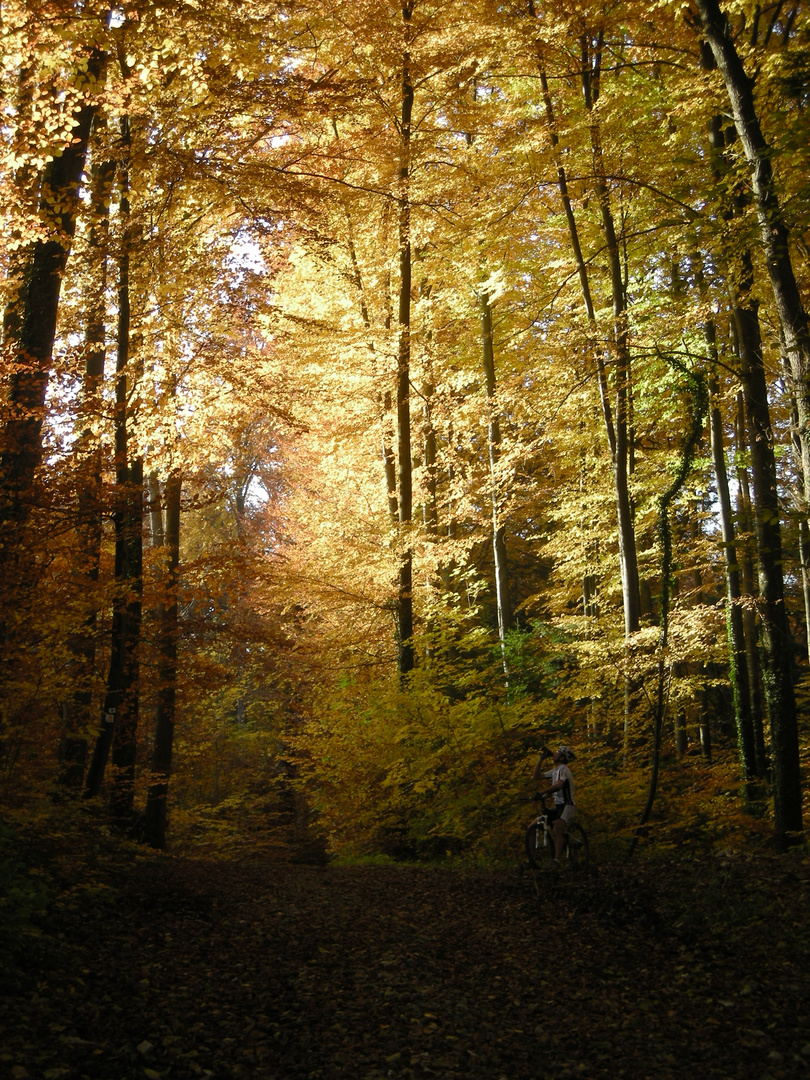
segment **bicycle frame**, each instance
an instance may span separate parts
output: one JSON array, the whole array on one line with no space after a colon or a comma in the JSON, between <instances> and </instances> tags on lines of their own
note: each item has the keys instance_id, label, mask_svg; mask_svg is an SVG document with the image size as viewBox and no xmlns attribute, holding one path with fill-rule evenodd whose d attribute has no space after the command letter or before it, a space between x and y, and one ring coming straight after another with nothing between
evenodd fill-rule
<instances>
[{"instance_id":1,"label":"bicycle frame","mask_svg":"<svg viewBox=\"0 0 810 1080\"><path fill-rule=\"evenodd\" d=\"M551 828L549 826L549 821L547 813L541 813L536 819L534 823L542 827L543 840L542 847L553 847L553 836Z\"/></svg>"},{"instance_id":2,"label":"bicycle frame","mask_svg":"<svg viewBox=\"0 0 810 1080\"><path fill-rule=\"evenodd\" d=\"M555 854L555 838L547 807L543 807L542 811L531 821L526 830L526 852L530 866L537 870L543 864L553 868L557 866ZM589 846L587 837L580 824L573 822L565 825L563 848L561 859L567 866L578 869L587 869L589 862Z\"/></svg>"},{"instance_id":3,"label":"bicycle frame","mask_svg":"<svg viewBox=\"0 0 810 1080\"><path fill-rule=\"evenodd\" d=\"M536 858L543 862L554 857L554 838L546 807L542 811L529 825L527 831L527 852L531 863ZM531 844L534 855L528 849L530 834L533 838Z\"/></svg>"}]
</instances>

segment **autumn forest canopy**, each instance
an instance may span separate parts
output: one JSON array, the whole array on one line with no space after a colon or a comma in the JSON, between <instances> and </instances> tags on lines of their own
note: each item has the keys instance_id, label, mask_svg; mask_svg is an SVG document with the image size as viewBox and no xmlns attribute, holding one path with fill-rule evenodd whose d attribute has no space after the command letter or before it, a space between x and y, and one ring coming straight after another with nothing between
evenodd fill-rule
<instances>
[{"instance_id":1,"label":"autumn forest canopy","mask_svg":"<svg viewBox=\"0 0 810 1080\"><path fill-rule=\"evenodd\" d=\"M361 1L171 0L112 6L91 0L2 2L0 530L0 814L15 824L39 813L86 813L119 823L156 847L232 850L265 843L279 814L338 854L499 859L513 852L530 811L531 773L542 745L574 747L581 819L598 845L732 846L799 839L808 760L810 573L810 9L800 0L767 3L439 0Z\"/></svg>"}]
</instances>

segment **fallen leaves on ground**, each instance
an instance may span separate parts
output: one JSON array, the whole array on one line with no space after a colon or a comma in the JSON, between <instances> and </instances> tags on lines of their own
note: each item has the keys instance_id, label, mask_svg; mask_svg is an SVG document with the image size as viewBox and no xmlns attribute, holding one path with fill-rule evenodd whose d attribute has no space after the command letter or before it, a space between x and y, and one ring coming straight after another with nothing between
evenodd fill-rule
<instances>
[{"instance_id":1,"label":"fallen leaves on ground","mask_svg":"<svg viewBox=\"0 0 810 1080\"><path fill-rule=\"evenodd\" d=\"M222 1080L247 1077L257 1080L419 1078L481 1080L597 1077L777 1080L807 1075L810 1055L806 862L740 859L604 866L597 875L560 877L552 890L547 879L515 871L480 872L404 867L309 867L265 860L222 863L164 857L117 868L106 889L77 893L50 916L46 933L0 1006L3 1039L0 1072L16 1080Z\"/></svg>"}]
</instances>

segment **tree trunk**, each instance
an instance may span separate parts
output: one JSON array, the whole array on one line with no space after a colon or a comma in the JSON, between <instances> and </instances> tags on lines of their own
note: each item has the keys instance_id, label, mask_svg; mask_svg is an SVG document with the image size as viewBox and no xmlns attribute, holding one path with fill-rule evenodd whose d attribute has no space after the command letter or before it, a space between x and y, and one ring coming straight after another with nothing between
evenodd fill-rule
<instances>
[{"instance_id":1,"label":"tree trunk","mask_svg":"<svg viewBox=\"0 0 810 1080\"><path fill-rule=\"evenodd\" d=\"M806 518L802 515L799 522L799 539L802 582L802 589L804 601L805 617L805 647L810 661L810 527Z\"/></svg>"},{"instance_id":2,"label":"tree trunk","mask_svg":"<svg viewBox=\"0 0 810 1080\"><path fill-rule=\"evenodd\" d=\"M150 548L162 548L165 542L163 520L161 487L157 472L151 471L146 478L146 485L148 501L148 506L150 541Z\"/></svg>"},{"instance_id":3,"label":"tree trunk","mask_svg":"<svg viewBox=\"0 0 810 1080\"><path fill-rule=\"evenodd\" d=\"M139 380L133 371L130 353L130 250L128 153L131 143L129 118L123 117L121 123L124 158L121 207L123 230L119 288L119 321L116 408L116 472L123 481L122 541L125 551L125 578L129 586L125 606L123 655L124 663L124 679L113 737L112 754L113 773L110 803L113 816L123 823L131 822L134 812L134 788L137 730L139 718L139 653L142 611L142 586L144 475L142 457L129 458L128 431L129 398Z\"/></svg>"},{"instance_id":4,"label":"tree trunk","mask_svg":"<svg viewBox=\"0 0 810 1080\"><path fill-rule=\"evenodd\" d=\"M701 437L707 401L704 384L700 376L696 377L678 365L687 375L691 393L691 422L688 429L676 474L669 488L658 500L658 530L661 546L661 619L659 637L656 696L653 708L653 748L651 773L647 800L629 848L629 857L633 854L643 827L648 820L655 800L659 778L663 722L666 705L665 684L670 602L672 587L672 538L669 517L670 505L683 486L693 461L696 448Z\"/></svg>"},{"instance_id":5,"label":"tree trunk","mask_svg":"<svg viewBox=\"0 0 810 1080\"><path fill-rule=\"evenodd\" d=\"M412 476L410 402L410 366L411 354L410 331L411 293L410 180L410 142L414 89L411 81L409 48L411 33L410 23L414 0L405 0L402 9L405 48L402 67L401 146L399 197L399 252L400 278L398 316L399 329L397 391L398 509L401 547L398 580L397 612L399 653L398 668L401 678L407 676L414 668L413 621L412 546L410 534L412 519Z\"/></svg>"},{"instance_id":6,"label":"tree trunk","mask_svg":"<svg viewBox=\"0 0 810 1080\"><path fill-rule=\"evenodd\" d=\"M139 709L139 649L141 626L143 497L143 460L139 458L129 461L128 428L129 394L135 382L130 369L129 215L128 178L124 168L120 208L123 225L122 250L119 263L116 401L114 417L115 438L116 504L114 509L116 594L114 598L110 663L102 721L86 783L86 797L99 795L111 747L114 769L111 808L113 815L123 822L131 821L133 815L135 746ZM130 142L128 118L121 120L123 146L126 155Z\"/></svg>"},{"instance_id":7,"label":"tree trunk","mask_svg":"<svg viewBox=\"0 0 810 1080\"><path fill-rule=\"evenodd\" d=\"M806 516L801 514L799 520L798 539L805 621L805 650L810 660L810 527ZM802 504L804 485L801 446L799 431L798 411L794 394L791 394L791 441L795 452L797 471L801 479L801 491L798 495L798 505ZM785 363L788 379L790 384L790 371L787 363Z\"/></svg>"},{"instance_id":8,"label":"tree trunk","mask_svg":"<svg viewBox=\"0 0 810 1080\"><path fill-rule=\"evenodd\" d=\"M704 336L710 357L711 371L708 382L710 401L710 436L712 460L716 480L727 589L727 625L729 648L730 674L741 763L745 780L764 775L764 763L757 757L753 705L755 688L751 687L749 678L751 674L744 621L740 575L724 445L722 414L720 410L717 372L719 361L714 320L708 317L704 323ZM715 114L709 122L707 131L714 176L717 182L727 170L724 151L725 141L722 116ZM709 304L709 292L700 258L694 257L695 274L703 303ZM710 49L702 41L700 54L702 70L713 70L715 63Z\"/></svg>"},{"instance_id":9,"label":"tree trunk","mask_svg":"<svg viewBox=\"0 0 810 1080\"><path fill-rule=\"evenodd\" d=\"M600 397L608 445L611 455L615 454L616 439L605 363L600 347L596 343L596 316L591 293L587 268L583 255L577 227L568 189L567 174L558 150L559 142L554 115L553 106L542 56L538 54L538 63L548 131L555 154L559 191L566 218L571 246L577 269L587 316L594 340L594 349Z\"/></svg>"},{"instance_id":10,"label":"tree trunk","mask_svg":"<svg viewBox=\"0 0 810 1080\"><path fill-rule=\"evenodd\" d=\"M718 389L716 376L709 378L711 450L717 489L727 588L727 624L729 644L730 673L741 762L745 779L759 775L751 709L751 697L748 674L745 632L741 599L740 576L724 448L722 418L718 401ZM714 325L712 321L707 321L704 332L711 352L716 351Z\"/></svg>"},{"instance_id":11,"label":"tree trunk","mask_svg":"<svg viewBox=\"0 0 810 1080\"><path fill-rule=\"evenodd\" d=\"M681 758L686 754L688 747L688 737L686 712L683 706L679 706L675 711L673 720L675 748L677 756ZM673 678L677 678L682 676L685 665L681 664L677 664L673 666Z\"/></svg>"},{"instance_id":12,"label":"tree trunk","mask_svg":"<svg viewBox=\"0 0 810 1080\"><path fill-rule=\"evenodd\" d=\"M428 370L427 379L423 387L423 430L424 478L425 500L422 507L422 514L425 536L435 546L438 536L437 475L436 471L437 441L432 414L434 392L435 388L432 379L432 374ZM436 626L431 607L429 604L425 620L425 662L432 662L436 652ZM426 584L429 593L438 592L441 587L441 576L436 576L434 568L428 568Z\"/></svg>"},{"instance_id":13,"label":"tree trunk","mask_svg":"<svg viewBox=\"0 0 810 1080\"><path fill-rule=\"evenodd\" d=\"M614 421L605 363L596 339L596 319L588 275L568 190L567 174L558 150L559 141L543 58L538 47L538 63L548 131L556 159L557 180L588 319L594 339L594 351L600 396L607 440L612 459L617 516L626 636L639 629L641 607L636 543L628 479L631 444L628 436L630 377L629 351L627 346L625 293L618 246L605 176L597 123L592 112L597 99L601 41L598 47L595 68L591 66L584 37L582 43L582 84L584 101L589 118L597 192L609 256L614 315L614 347L616 362L616 415ZM534 16L534 5L530 0L529 11Z\"/></svg>"},{"instance_id":14,"label":"tree trunk","mask_svg":"<svg viewBox=\"0 0 810 1080\"><path fill-rule=\"evenodd\" d=\"M702 757L707 763L711 763L713 750L712 740L711 717L708 701L708 694L705 685L697 692L697 716L698 728Z\"/></svg>"},{"instance_id":15,"label":"tree trunk","mask_svg":"<svg viewBox=\"0 0 810 1080\"><path fill-rule=\"evenodd\" d=\"M782 552L776 472L758 317L755 303L749 297L745 306L735 305L734 315L740 347L741 377L745 401L749 449L752 467L759 575L760 606L765 687L770 721L773 763L774 823L777 833L801 829L802 822L797 720L793 687L793 643L786 610L782 569ZM750 259L745 258L745 286L749 286L752 276ZM743 287L743 295L748 295L748 287Z\"/></svg>"},{"instance_id":16,"label":"tree trunk","mask_svg":"<svg viewBox=\"0 0 810 1080\"><path fill-rule=\"evenodd\" d=\"M21 323L21 306L24 302L26 267L30 260L31 246L25 244L25 220L36 216L39 200L41 173L32 162L27 162L12 172L13 197L19 216L19 225L11 227L8 248L5 254L6 262L4 270L8 292L3 314L3 343L17 342ZM18 71L18 93L12 105L16 116L16 131L9 149L25 159L32 130L37 127L33 110L35 87L38 95L43 89L37 83L34 64L22 64ZM12 104L9 93L7 101Z\"/></svg>"},{"instance_id":17,"label":"tree trunk","mask_svg":"<svg viewBox=\"0 0 810 1080\"><path fill-rule=\"evenodd\" d=\"M602 36L600 32L592 58L585 35L581 40L583 98L588 114L596 188L609 259L614 326L613 345L615 357L615 441L613 449L613 466L618 525L618 536L626 636L639 630L641 610L638 565L632 506L629 488L629 465L632 449L629 433L631 398L631 372L627 333L626 297L619 250L605 172L599 129L593 110L598 99L601 67Z\"/></svg>"},{"instance_id":18,"label":"tree trunk","mask_svg":"<svg viewBox=\"0 0 810 1080\"><path fill-rule=\"evenodd\" d=\"M392 397L389 390L379 395L381 435L381 448L386 495L389 515L392 525L396 525L398 521L398 512L396 458L391 445L388 421L392 407ZM377 351L371 335L372 326L364 291L363 281L351 232L353 224L347 209L346 215L349 232L347 243L352 265L353 279L357 292L359 308L364 327L369 334L368 348L376 367ZM391 321L390 302L386 313L385 324L386 330L390 330Z\"/></svg>"},{"instance_id":19,"label":"tree trunk","mask_svg":"<svg viewBox=\"0 0 810 1080\"><path fill-rule=\"evenodd\" d=\"M726 88L735 124L751 173L751 185L760 233L780 326L792 373L799 419L806 514L810 495L810 331L793 269L789 248L789 234L775 186L771 161L773 152L764 138L755 105L752 80L747 76L731 35L727 20L716 0L695 0L703 28Z\"/></svg>"},{"instance_id":20,"label":"tree trunk","mask_svg":"<svg viewBox=\"0 0 810 1080\"><path fill-rule=\"evenodd\" d=\"M735 420L735 439L738 453L736 508L738 528L738 553L742 578L743 611L748 677L758 776L765 776L767 771L767 758L764 735L764 720L761 690L761 664L760 659L758 625L755 609L757 594L757 584L752 553L756 542L748 470L741 458L743 453L747 453L747 442L744 393L740 391L737 396L737 412ZM735 325L731 322L738 354L739 350ZM749 598L751 602L746 604L745 598Z\"/></svg>"},{"instance_id":21,"label":"tree trunk","mask_svg":"<svg viewBox=\"0 0 810 1080\"><path fill-rule=\"evenodd\" d=\"M168 602L161 605L159 639L158 695L155 728L155 742L151 766L152 780L148 790L144 822L144 839L153 847L161 849L165 847L168 784L172 761L177 671L180 513L182 478L179 473L171 473L166 484L166 523L164 532L166 553L164 584L164 593Z\"/></svg>"},{"instance_id":22,"label":"tree trunk","mask_svg":"<svg viewBox=\"0 0 810 1080\"><path fill-rule=\"evenodd\" d=\"M432 411L435 388L430 376L423 388L424 407L423 414L423 441L426 499L423 508L423 521L426 533L433 541L437 537L438 531L437 479L436 470L437 448L436 432L432 420Z\"/></svg>"},{"instance_id":23,"label":"tree trunk","mask_svg":"<svg viewBox=\"0 0 810 1080\"><path fill-rule=\"evenodd\" d=\"M97 624L98 620L96 588L99 578L103 520L102 489L102 446L97 427L103 411L102 393L106 355L106 304L110 198L115 169L114 161L93 162L91 173L90 226L88 235L86 261L89 281L84 349L85 367L79 416L76 455L79 460L77 546L73 572L87 612L80 627L71 637L73 695L70 703L65 702L62 745L75 759L67 765L71 786L82 787L84 778L78 764L86 759L86 739L76 734L85 730L92 721L93 699L92 685L95 673ZM77 742L84 743L84 750L79 749ZM99 127L96 116L93 132ZM60 744L60 760L64 752Z\"/></svg>"},{"instance_id":24,"label":"tree trunk","mask_svg":"<svg viewBox=\"0 0 810 1080\"><path fill-rule=\"evenodd\" d=\"M458 586L454 579L454 573L456 569L455 559L441 563L440 572L441 587L446 594L451 596L455 599L459 598ZM443 534L451 541L456 540L458 533L458 525L451 506L448 510L447 523L443 530ZM455 477L452 452L447 455L446 474L445 478L448 489L452 491ZM448 426L448 430L446 438L448 447L452 449L454 441L452 422Z\"/></svg>"},{"instance_id":25,"label":"tree trunk","mask_svg":"<svg viewBox=\"0 0 810 1080\"><path fill-rule=\"evenodd\" d=\"M505 643L506 635L512 627L512 617L505 532L505 527L500 517L498 482L498 468L501 438L498 408L496 398L496 384L492 328L492 312L489 293L483 288L479 294L481 326L482 357L488 408L488 440L491 490L492 532L498 628L504 673L508 680L509 674Z\"/></svg>"},{"instance_id":26,"label":"tree trunk","mask_svg":"<svg viewBox=\"0 0 810 1080\"><path fill-rule=\"evenodd\" d=\"M42 457L42 433L62 278L73 241L79 204L79 191L96 104L90 100L77 111L70 143L47 165L41 182L39 206L43 227L50 239L35 242L20 277L20 291L5 316L5 341L16 352L16 368L9 380L6 401L9 417L5 424L0 464L0 578L14 578L14 565L21 555L21 528L31 511L34 476ZM88 58L85 78L89 88L94 88L104 69L107 54L94 48ZM2 583L14 587L13 579Z\"/></svg>"}]
</instances>

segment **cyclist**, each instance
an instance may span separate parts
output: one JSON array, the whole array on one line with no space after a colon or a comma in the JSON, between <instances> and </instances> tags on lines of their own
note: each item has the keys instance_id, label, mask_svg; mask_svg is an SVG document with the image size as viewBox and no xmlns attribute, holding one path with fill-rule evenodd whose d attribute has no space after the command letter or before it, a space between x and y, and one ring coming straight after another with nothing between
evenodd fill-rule
<instances>
[{"instance_id":1,"label":"cyclist","mask_svg":"<svg viewBox=\"0 0 810 1080\"><path fill-rule=\"evenodd\" d=\"M549 795L554 794L554 807L547 811L552 830L552 835L554 842L554 862L559 863L563 850L565 830L575 815L574 778L567 764L575 759L575 755L569 747L561 745L553 755L553 769L543 772L543 759L551 753L545 746L541 748L541 753L534 771L533 780L536 786L540 781L541 777L551 780L550 786L540 792L537 797L542 799Z\"/></svg>"}]
</instances>

